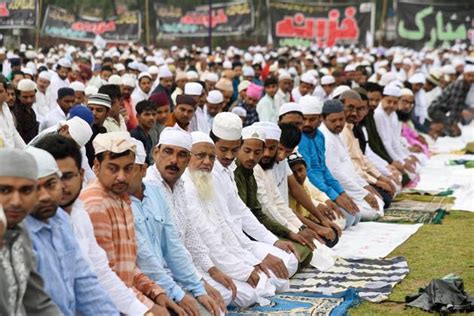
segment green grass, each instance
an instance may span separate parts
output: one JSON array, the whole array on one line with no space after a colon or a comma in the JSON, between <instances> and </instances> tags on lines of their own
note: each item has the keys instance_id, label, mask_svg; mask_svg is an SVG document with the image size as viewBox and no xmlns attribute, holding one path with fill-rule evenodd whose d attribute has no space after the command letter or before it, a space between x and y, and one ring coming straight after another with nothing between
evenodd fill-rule
<instances>
[{"instance_id":1,"label":"green grass","mask_svg":"<svg viewBox=\"0 0 474 316\"><path fill-rule=\"evenodd\" d=\"M464 212L452 212L444 218L442 225L425 225L420 228L417 233L402 245L393 251L389 256L404 256L408 261L410 273L401 283L396 286L388 301L376 304L365 302L354 308L350 309L349 314L353 316L360 315L381 315L385 316L398 315L434 315L418 309L410 308L405 309L404 305L405 295L417 292L419 288L428 284L432 279L439 278L451 273L461 276L464 280L465 290L474 296L474 213Z\"/></svg>"}]
</instances>

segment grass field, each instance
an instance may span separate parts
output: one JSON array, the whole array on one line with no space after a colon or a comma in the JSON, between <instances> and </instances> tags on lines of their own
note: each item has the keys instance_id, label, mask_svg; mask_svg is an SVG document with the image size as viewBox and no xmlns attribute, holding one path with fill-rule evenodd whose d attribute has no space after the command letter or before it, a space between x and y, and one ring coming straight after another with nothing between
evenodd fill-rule
<instances>
[{"instance_id":1,"label":"grass field","mask_svg":"<svg viewBox=\"0 0 474 316\"><path fill-rule=\"evenodd\" d=\"M433 315L417 309L405 309L404 305L405 295L416 292L421 287L425 287L433 278L440 278L450 273L461 276L464 280L465 288L468 293L474 296L474 213L466 212L451 212L443 221L442 225L424 225L406 242L392 252L390 256L405 256L409 263L410 273L401 283L396 286L388 301L377 304L365 302L349 311L349 315L381 315L385 316L398 315Z\"/></svg>"}]
</instances>

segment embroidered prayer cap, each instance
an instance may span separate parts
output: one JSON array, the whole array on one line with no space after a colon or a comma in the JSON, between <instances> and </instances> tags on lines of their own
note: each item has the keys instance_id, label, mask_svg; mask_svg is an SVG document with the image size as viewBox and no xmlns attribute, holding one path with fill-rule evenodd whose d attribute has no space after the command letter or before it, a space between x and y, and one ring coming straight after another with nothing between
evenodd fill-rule
<instances>
[{"instance_id":1,"label":"embroidered prayer cap","mask_svg":"<svg viewBox=\"0 0 474 316\"><path fill-rule=\"evenodd\" d=\"M217 82L215 87L220 90L227 91L228 91L232 92L233 90L232 82L228 79L224 78L222 78L218 81Z\"/></svg>"},{"instance_id":2,"label":"embroidered prayer cap","mask_svg":"<svg viewBox=\"0 0 474 316\"><path fill-rule=\"evenodd\" d=\"M181 129L177 128L167 127L161 132L159 140L157 146L164 145L168 145L181 147L187 150L187 151L191 151L192 145L192 139L191 134Z\"/></svg>"},{"instance_id":3,"label":"embroidered prayer cap","mask_svg":"<svg viewBox=\"0 0 474 316\"><path fill-rule=\"evenodd\" d=\"M330 100L326 100L324 103L322 110L322 114L326 114L337 113L343 112L344 108L344 107L341 101L336 99L332 99Z\"/></svg>"},{"instance_id":4,"label":"embroidered prayer cap","mask_svg":"<svg viewBox=\"0 0 474 316\"><path fill-rule=\"evenodd\" d=\"M426 80L424 75L421 73L419 72L414 74L408 79L408 82L411 84L425 84Z\"/></svg>"},{"instance_id":5,"label":"embroidered prayer cap","mask_svg":"<svg viewBox=\"0 0 474 316\"><path fill-rule=\"evenodd\" d=\"M211 104L215 104L222 103L224 100L222 93L218 90L214 90L210 91L207 97L207 102Z\"/></svg>"},{"instance_id":6,"label":"embroidered prayer cap","mask_svg":"<svg viewBox=\"0 0 474 316\"><path fill-rule=\"evenodd\" d=\"M28 79L23 79L19 81L17 86L17 90L26 92L33 91L36 89L36 85L32 80Z\"/></svg>"},{"instance_id":7,"label":"embroidered prayer cap","mask_svg":"<svg viewBox=\"0 0 474 316\"><path fill-rule=\"evenodd\" d=\"M89 97L88 101L88 105L98 105L103 106L109 108L111 108L112 101L111 101L110 97L106 94L101 93L97 93Z\"/></svg>"},{"instance_id":8,"label":"embroidered prayer cap","mask_svg":"<svg viewBox=\"0 0 474 316\"><path fill-rule=\"evenodd\" d=\"M337 98L344 92L350 90L350 87L346 85L341 85L337 87L333 90L333 91L330 96L332 99L336 99Z\"/></svg>"},{"instance_id":9,"label":"embroidered prayer cap","mask_svg":"<svg viewBox=\"0 0 474 316\"><path fill-rule=\"evenodd\" d=\"M130 134L127 132L121 131L119 132L111 132L107 133L99 134L94 138L93 143L94 150L96 155L100 153L108 151L114 153L119 154L129 150L136 153L136 145L132 142Z\"/></svg>"},{"instance_id":10,"label":"embroidered prayer cap","mask_svg":"<svg viewBox=\"0 0 474 316\"><path fill-rule=\"evenodd\" d=\"M173 77L173 73L171 71L168 66L164 65L165 66L161 66L160 69L159 74L158 74L160 79L163 78L169 78Z\"/></svg>"},{"instance_id":11,"label":"embroidered prayer cap","mask_svg":"<svg viewBox=\"0 0 474 316\"><path fill-rule=\"evenodd\" d=\"M122 79L119 75L113 74L115 75L111 75L108 80L108 84L117 85L122 85Z\"/></svg>"},{"instance_id":12,"label":"embroidered prayer cap","mask_svg":"<svg viewBox=\"0 0 474 316\"><path fill-rule=\"evenodd\" d=\"M252 98L256 100L258 100L261 98L263 91L264 88L261 86L254 83L250 83L247 89L246 94L247 96Z\"/></svg>"},{"instance_id":13,"label":"embroidered prayer cap","mask_svg":"<svg viewBox=\"0 0 474 316\"><path fill-rule=\"evenodd\" d=\"M383 95L386 96L400 97L401 95L401 90L398 86L389 84L385 87L383 91Z\"/></svg>"},{"instance_id":14,"label":"embroidered prayer cap","mask_svg":"<svg viewBox=\"0 0 474 316\"><path fill-rule=\"evenodd\" d=\"M156 105L158 107L169 105L170 102L169 101L166 93L164 92L156 92L158 93L154 93L149 97L149 101L150 101Z\"/></svg>"},{"instance_id":15,"label":"embroidered prayer cap","mask_svg":"<svg viewBox=\"0 0 474 316\"><path fill-rule=\"evenodd\" d=\"M75 91L84 92L86 87L85 86L82 82L76 81L75 81L71 83L69 87Z\"/></svg>"},{"instance_id":16,"label":"embroidered prayer cap","mask_svg":"<svg viewBox=\"0 0 474 316\"><path fill-rule=\"evenodd\" d=\"M282 133L280 128L276 123L270 122L255 122L252 126L258 127L264 130L267 139L280 141L281 133Z\"/></svg>"},{"instance_id":17,"label":"embroidered prayer cap","mask_svg":"<svg viewBox=\"0 0 474 316\"><path fill-rule=\"evenodd\" d=\"M191 133L192 139L192 143L193 145L199 143L205 143L214 144L213 140L211 139L209 135L200 131L195 131Z\"/></svg>"},{"instance_id":18,"label":"embroidered prayer cap","mask_svg":"<svg viewBox=\"0 0 474 316\"><path fill-rule=\"evenodd\" d=\"M28 146L25 151L32 155L36 162L37 168L37 179L53 175L61 176L62 175L56 162L53 156L48 152L42 149L37 148L32 146Z\"/></svg>"},{"instance_id":19,"label":"embroidered prayer cap","mask_svg":"<svg viewBox=\"0 0 474 316\"><path fill-rule=\"evenodd\" d=\"M314 96L306 95L302 97L301 96L299 103L301 107L303 115L318 115L322 113L323 103L320 99Z\"/></svg>"},{"instance_id":20,"label":"embroidered prayer cap","mask_svg":"<svg viewBox=\"0 0 474 316\"><path fill-rule=\"evenodd\" d=\"M203 90L203 86L200 84L196 82L189 82L185 84L184 90L184 94L189 95L195 96L199 96L201 95Z\"/></svg>"},{"instance_id":21,"label":"embroidered prayer cap","mask_svg":"<svg viewBox=\"0 0 474 316\"><path fill-rule=\"evenodd\" d=\"M335 84L335 78L333 76L329 75L326 75L321 78L321 85L324 85Z\"/></svg>"},{"instance_id":22,"label":"embroidered prayer cap","mask_svg":"<svg viewBox=\"0 0 474 316\"><path fill-rule=\"evenodd\" d=\"M426 78L426 80L430 82L432 84L438 86L440 82L440 79L442 75L442 73L440 69L435 69L431 71L430 71L429 75Z\"/></svg>"},{"instance_id":23,"label":"embroidered prayer cap","mask_svg":"<svg viewBox=\"0 0 474 316\"><path fill-rule=\"evenodd\" d=\"M136 83L135 79L130 75L129 74L125 74L121 76L122 82L122 84L126 86L133 87L131 88L135 87Z\"/></svg>"},{"instance_id":24,"label":"embroidered prayer cap","mask_svg":"<svg viewBox=\"0 0 474 316\"><path fill-rule=\"evenodd\" d=\"M35 159L32 154L26 151L18 149L10 148L2 148L0 151L0 177L10 177L23 178L37 181L38 175L38 167Z\"/></svg>"},{"instance_id":25,"label":"embroidered prayer cap","mask_svg":"<svg viewBox=\"0 0 474 316\"><path fill-rule=\"evenodd\" d=\"M281 116L290 112L298 112L302 114L302 108L300 104L294 102L290 102L282 105L279 110L279 116Z\"/></svg>"},{"instance_id":26,"label":"embroidered prayer cap","mask_svg":"<svg viewBox=\"0 0 474 316\"><path fill-rule=\"evenodd\" d=\"M245 117L247 116L247 112L243 107L237 106L235 107L231 110L231 113L237 114L240 117Z\"/></svg>"},{"instance_id":27,"label":"embroidered prayer cap","mask_svg":"<svg viewBox=\"0 0 474 316\"><path fill-rule=\"evenodd\" d=\"M251 125L246 127L242 129L242 138L243 140L256 139L261 141L264 142L266 141L266 135L264 129L260 127Z\"/></svg>"},{"instance_id":28,"label":"embroidered prayer cap","mask_svg":"<svg viewBox=\"0 0 474 316\"><path fill-rule=\"evenodd\" d=\"M38 78L40 78L44 80L51 81L51 74L46 70L47 71L42 71L38 74Z\"/></svg>"},{"instance_id":29,"label":"embroidered prayer cap","mask_svg":"<svg viewBox=\"0 0 474 316\"><path fill-rule=\"evenodd\" d=\"M235 140L239 140L242 136L242 122L241 118L237 115L233 113L227 112L222 112L217 114L214 118L212 127L212 131L214 135L221 139L231 141Z\"/></svg>"},{"instance_id":30,"label":"embroidered prayer cap","mask_svg":"<svg viewBox=\"0 0 474 316\"><path fill-rule=\"evenodd\" d=\"M237 89L239 93L245 90L250 86L251 82L247 80L244 80L240 82L237 88Z\"/></svg>"},{"instance_id":31,"label":"embroidered prayer cap","mask_svg":"<svg viewBox=\"0 0 474 316\"><path fill-rule=\"evenodd\" d=\"M135 144L136 148L135 159L135 164L137 164L141 165L145 164L146 159L147 155L143 144L142 142L132 137L131 139L130 139L133 144Z\"/></svg>"}]
</instances>

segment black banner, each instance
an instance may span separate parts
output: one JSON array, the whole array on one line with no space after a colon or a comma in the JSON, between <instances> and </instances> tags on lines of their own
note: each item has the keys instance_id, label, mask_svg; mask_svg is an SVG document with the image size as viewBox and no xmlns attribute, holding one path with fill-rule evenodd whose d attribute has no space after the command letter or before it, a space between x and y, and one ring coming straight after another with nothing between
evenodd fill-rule
<instances>
[{"instance_id":1,"label":"black banner","mask_svg":"<svg viewBox=\"0 0 474 316\"><path fill-rule=\"evenodd\" d=\"M138 41L140 38L141 18L139 11L125 13L115 18L107 20L102 20L95 18L81 16L77 17L73 14L69 13L65 9L54 6L48 6L46 12L42 29L42 35L52 37L83 41L93 41L98 35L108 42L121 42Z\"/></svg>"},{"instance_id":2,"label":"black banner","mask_svg":"<svg viewBox=\"0 0 474 316\"><path fill-rule=\"evenodd\" d=\"M272 35L278 46L303 46L308 47L314 44L320 47L329 47L339 44L365 43L367 35L370 30L371 12L373 3L363 3L359 4L351 3L338 4L320 3L298 3L281 0L272 0L270 4Z\"/></svg>"},{"instance_id":3,"label":"black banner","mask_svg":"<svg viewBox=\"0 0 474 316\"><path fill-rule=\"evenodd\" d=\"M36 0L6 0L0 1L0 28L32 28L36 27L37 23L37 14L38 4Z\"/></svg>"},{"instance_id":4,"label":"black banner","mask_svg":"<svg viewBox=\"0 0 474 316\"><path fill-rule=\"evenodd\" d=\"M155 9L157 24L157 31L163 35L178 37L201 37L208 36L209 18L209 5L195 5L188 7L183 5L177 6L155 3ZM222 3L212 3L212 36L241 35L253 29L254 19L252 4L251 0L239 0L234 2Z\"/></svg>"},{"instance_id":5,"label":"black banner","mask_svg":"<svg viewBox=\"0 0 474 316\"><path fill-rule=\"evenodd\" d=\"M462 4L451 4L447 3L441 4L426 2L422 3L414 3L406 0L397 2L397 13L398 17L397 30L397 44L400 45L419 49L423 47L434 47L441 46L450 47L455 41L469 41L469 43L474 43L474 6L472 1L466 1Z\"/></svg>"}]
</instances>

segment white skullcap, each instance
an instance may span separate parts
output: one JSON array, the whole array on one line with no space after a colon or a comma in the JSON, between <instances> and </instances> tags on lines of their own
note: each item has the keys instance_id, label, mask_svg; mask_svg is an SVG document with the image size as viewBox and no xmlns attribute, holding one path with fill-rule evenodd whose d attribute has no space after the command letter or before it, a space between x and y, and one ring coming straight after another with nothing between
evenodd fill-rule
<instances>
[{"instance_id":1,"label":"white skullcap","mask_svg":"<svg viewBox=\"0 0 474 316\"><path fill-rule=\"evenodd\" d=\"M207 73L204 78L205 81L216 82L218 81L218 75L214 73Z\"/></svg>"},{"instance_id":2,"label":"white skullcap","mask_svg":"<svg viewBox=\"0 0 474 316\"><path fill-rule=\"evenodd\" d=\"M75 91L77 91L84 92L86 87L85 86L82 82L76 81L75 81L71 83L69 87Z\"/></svg>"},{"instance_id":3,"label":"white skullcap","mask_svg":"<svg viewBox=\"0 0 474 316\"><path fill-rule=\"evenodd\" d=\"M280 70L279 73L278 79L279 81L286 80L291 80L292 78L289 72L288 72L284 70Z\"/></svg>"},{"instance_id":4,"label":"white skullcap","mask_svg":"<svg viewBox=\"0 0 474 316\"><path fill-rule=\"evenodd\" d=\"M408 82L411 84L417 84L422 83L420 84L425 84L426 81L425 76L421 73L420 72L413 74L408 80Z\"/></svg>"},{"instance_id":5,"label":"white skullcap","mask_svg":"<svg viewBox=\"0 0 474 316\"><path fill-rule=\"evenodd\" d=\"M220 103L224 101L223 94L218 90L214 90L210 91L207 97L207 102L212 104L216 104Z\"/></svg>"},{"instance_id":6,"label":"white skullcap","mask_svg":"<svg viewBox=\"0 0 474 316\"><path fill-rule=\"evenodd\" d=\"M242 122L241 118L237 115L233 113L226 112L222 112L217 114L214 118L213 122L212 129L213 134L222 139L231 141L240 139L242 134Z\"/></svg>"},{"instance_id":7,"label":"white skullcap","mask_svg":"<svg viewBox=\"0 0 474 316\"><path fill-rule=\"evenodd\" d=\"M164 145L168 145L181 147L187 150L187 151L191 151L192 145L192 139L191 134L179 128L175 128L167 127L160 133L160 137L157 146Z\"/></svg>"},{"instance_id":8,"label":"white skullcap","mask_svg":"<svg viewBox=\"0 0 474 316\"><path fill-rule=\"evenodd\" d=\"M49 71L43 71L38 74L38 78L40 78L44 80L51 81L51 73L50 75Z\"/></svg>"},{"instance_id":9,"label":"white skullcap","mask_svg":"<svg viewBox=\"0 0 474 316\"><path fill-rule=\"evenodd\" d=\"M247 116L247 112L243 107L238 106L234 107L231 111L231 113L233 113L239 116L240 117L245 117Z\"/></svg>"},{"instance_id":10,"label":"white skullcap","mask_svg":"<svg viewBox=\"0 0 474 316\"><path fill-rule=\"evenodd\" d=\"M243 91L244 90L245 90L250 86L251 82L247 80L244 80L240 82L238 86L238 91L239 93Z\"/></svg>"},{"instance_id":11,"label":"white skullcap","mask_svg":"<svg viewBox=\"0 0 474 316\"><path fill-rule=\"evenodd\" d=\"M61 176L61 173L57 164L54 158L50 153L45 150L37 148L32 146L28 146L25 151L31 154L34 158L36 162L38 169L37 175L37 179L53 175Z\"/></svg>"},{"instance_id":12,"label":"white skullcap","mask_svg":"<svg viewBox=\"0 0 474 316\"><path fill-rule=\"evenodd\" d=\"M335 78L331 75L326 75L321 78L321 85L325 85L334 84L335 82Z\"/></svg>"},{"instance_id":13,"label":"white skullcap","mask_svg":"<svg viewBox=\"0 0 474 316\"><path fill-rule=\"evenodd\" d=\"M146 72L141 72L138 76L138 80L142 79L144 77L148 77L146 78L152 79L152 77L150 73Z\"/></svg>"},{"instance_id":14,"label":"white skullcap","mask_svg":"<svg viewBox=\"0 0 474 316\"><path fill-rule=\"evenodd\" d=\"M413 91L407 88L403 88L402 90L401 88L401 96L407 95L408 96L414 96L413 92L411 92Z\"/></svg>"},{"instance_id":15,"label":"white skullcap","mask_svg":"<svg viewBox=\"0 0 474 316\"><path fill-rule=\"evenodd\" d=\"M94 86L87 86L84 91L85 95L88 97L90 96L98 93L98 88Z\"/></svg>"},{"instance_id":16,"label":"white skullcap","mask_svg":"<svg viewBox=\"0 0 474 316\"><path fill-rule=\"evenodd\" d=\"M259 141L265 142L266 140L266 136L265 132L263 128L251 125L246 127L242 129L242 138L243 140L254 139L261 140Z\"/></svg>"},{"instance_id":17,"label":"white skullcap","mask_svg":"<svg viewBox=\"0 0 474 316\"><path fill-rule=\"evenodd\" d=\"M387 85L383 90L383 95L386 96L400 97L401 95L401 90L398 86L390 84L391 85Z\"/></svg>"},{"instance_id":18,"label":"white skullcap","mask_svg":"<svg viewBox=\"0 0 474 316\"><path fill-rule=\"evenodd\" d=\"M188 76L186 72L180 71L176 73L175 81L182 80L187 80L188 78Z\"/></svg>"},{"instance_id":19,"label":"white skullcap","mask_svg":"<svg viewBox=\"0 0 474 316\"><path fill-rule=\"evenodd\" d=\"M191 133L192 141L192 143L193 145L199 143L208 143L214 145L214 143L213 141L208 134L204 133L200 131L195 131Z\"/></svg>"},{"instance_id":20,"label":"white skullcap","mask_svg":"<svg viewBox=\"0 0 474 316\"><path fill-rule=\"evenodd\" d=\"M161 66L160 69L159 74L159 78L168 78L173 77L173 73L171 71L168 67L169 66Z\"/></svg>"},{"instance_id":21,"label":"white skullcap","mask_svg":"<svg viewBox=\"0 0 474 316\"><path fill-rule=\"evenodd\" d=\"M232 69L232 63L230 61L226 60L225 62L224 60L223 67L225 69Z\"/></svg>"},{"instance_id":22,"label":"white skullcap","mask_svg":"<svg viewBox=\"0 0 474 316\"><path fill-rule=\"evenodd\" d=\"M392 80L393 81L397 79L397 73L393 72L388 72L384 74L383 74L379 82L379 83L381 86L385 86L389 84Z\"/></svg>"},{"instance_id":23,"label":"white skullcap","mask_svg":"<svg viewBox=\"0 0 474 316\"><path fill-rule=\"evenodd\" d=\"M72 65L69 59L65 58L62 58L56 63L60 66L66 68L71 68L72 66Z\"/></svg>"},{"instance_id":24,"label":"white skullcap","mask_svg":"<svg viewBox=\"0 0 474 316\"><path fill-rule=\"evenodd\" d=\"M314 96L306 95L302 97L301 96L299 103L301 107L303 115L310 115L321 114L322 112L323 102L318 98Z\"/></svg>"},{"instance_id":25,"label":"white skullcap","mask_svg":"<svg viewBox=\"0 0 474 316\"><path fill-rule=\"evenodd\" d=\"M119 64L114 65L114 69L115 68L117 72L123 71L125 70L125 66L123 64L119 63Z\"/></svg>"},{"instance_id":26,"label":"white skullcap","mask_svg":"<svg viewBox=\"0 0 474 316\"><path fill-rule=\"evenodd\" d=\"M136 154L136 146L132 141L129 133L124 131L118 131L120 132L115 132L101 133L96 136L93 141L93 145L96 155L100 153L108 151L119 154L130 150Z\"/></svg>"},{"instance_id":27,"label":"white skullcap","mask_svg":"<svg viewBox=\"0 0 474 316\"><path fill-rule=\"evenodd\" d=\"M474 72L474 65L472 64L466 64L464 68L463 73L467 73Z\"/></svg>"},{"instance_id":28,"label":"white skullcap","mask_svg":"<svg viewBox=\"0 0 474 316\"><path fill-rule=\"evenodd\" d=\"M262 128L265 133L266 139L280 141L281 133L282 133L280 128L276 123L270 122L255 122L255 123L251 125L257 127Z\"/></svg>"},{"instance_id":29,"label":"white skullcap","mask_svg":"<svg viewBox=\"0 0 474 316\"><path fill-rule=\"evenodd\" d=\"M314 85L316 80L316 79L311 73L307 72L301 76L301 77L300 81L309 84Z\"/></svg>"},{"instance_id":30,"label":"white skullcap","mask_svg":"<svg viewBox=\"0 0 474 316\"><path fill-rule=\"evenodd\" d=\"M345 72L349 72L356 71L356 66L353 64L348 64L344 69Z\"/></svg>"},{"instance_id":31,"label":"white skullcap","mask_svg":"<svg viewBox=\"0 0 474 316\"><path fill-rule=\"evenodd\" d=\"M76 116L64 122L60 122L60 126L68 125L68 131L71 137L76 143L80 147L85 146L91 138L93 134L91 127L86 121L77 116Z\"/></svg>"},{"instance_id":32,"label":"white skullcap","mask_svg":"<svg viewBox=\"0 0 474 316\"><path fill-rule=\"evenodd\" d=\"M281 116L290 112L298 112L302 113L302 110L301 106L297 103L293 102L289 102L282 105L279 110L279 114L277 115Z\"/></svg>"},{"instance_id":33,"label":"white skullcap","mask_svg":"<svg viewBox=\"0 0 474 316\"><path fill-rule=\"evenodd\" d=\"M441 69L444 74L448 75L452 75L456 74L456 71L454 66L452 65L444 65Z\"/></svg>"},{"instance_id":34,"label":"white skullcap","mask_svg":"<svg viewBox=\"0 0 474 316\"><path fill-rule=\"evenodd\" d=\"M393 63L395 64L404 62L403 61L403 56L399 55L395 55L393 59Z\"/></svg>"},{"instance_id":35,"label":"white skullcap","mask_svg":"<svg viewBox=\"0 0 474 316\"><path fill-rule=\"evenodd\" d=\"M185 84L184 90L184 94L186 95L199 96L201 95L203 90L203 86L200 84L196 82L189 82Z\"/></svg>"},{"instance_id":36,"label":"white skullcap","mask_svg":"<svg viewBox=\"0 0 474 316\"><path fill-rule=\"evenodd\" d=\"M132 137L130 140L136 146L135 161L134 163L140 165L141 165L145 164L147 155L143 144L142 142Z\"/></svg>"},{"instance_id":37,"label":"white skullcap","mask_svg":"<svg viewBox=\"0 0 474 316\"><path fill-rule=\"evenodd\" d=\"M33 156L29 153L23 150L10 148L1 148L0 151L0 177L11 177L24 178L36 181L38 173L38 169L36 161Z\"/></svg>"},{"instance_id":38,"label":"white skullcap","mask_svg":"<svg viewBox=\"0 0 474 316\"><path fill-rule=\"evenodd\" d=\"M36 85L32 80L28 79L23 79L19 81L17 86L17 90L22 91L33 91L36 89Z\"/></svg>"},{"instance_id":39,"label":"white skullcap","mask_svg":"<svg viewBox=\"0 0 474 316\"><path fill-rule=\"evenodd\" d=\"M135 78L130 75L126 74L125 74L123 75L122 76L122 84L126 86L128 86L134 88L136 84L136 82Z\"/></svg>"},{"instance_id":40,"label":"white skullcap","mask_svg":"<svg viewBox=\"0 0 474 316\"><path fill-rule=\"evenodd\" d=\"M108 80L108 84L117 85L122 85L122 79L119 75L113 74L115 75L111 75Z\"/></svg>"},{"instance_id":41,"label":"white skullcap","mask_svg":"<svg viewBox=\"0 0 474 316\"><path fill-rule=\"evenodd\" d=\"M197 72L191 70L186 72L188 80L198 80L199 78L199 76Z\"/></svg>"},{"instance_id":42,"label":"white skullcap","mask_svg":"<svg viewBox=\"0 0 474 316\"><path fill-rule=\"evenodd\" d=\"M342 85L337 87L336 87L331 94L330 98L334 99L338 98L340 95L346 91L350 90L350 87L346 85Z\"/></svg>"},{"instance_id":43,"label":"white skullcap","mask_svg":"<svg viewBox=\"0 0 474 316\"><path fill-rule=\"evenodd\" d=\"M248 76L252 77L255 76L255 73L252 67L246 66L243 69L243 76L247 77Z\"/></svg>"}]
</instances>

